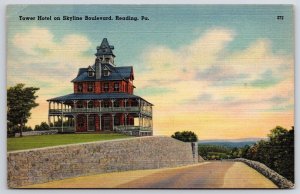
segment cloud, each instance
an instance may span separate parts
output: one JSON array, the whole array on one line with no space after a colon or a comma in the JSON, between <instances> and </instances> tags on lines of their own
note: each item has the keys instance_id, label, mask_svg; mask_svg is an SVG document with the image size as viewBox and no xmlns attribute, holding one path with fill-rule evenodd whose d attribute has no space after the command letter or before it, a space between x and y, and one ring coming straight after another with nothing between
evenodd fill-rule
<instances>
[{"instance_id":1,"label":"cloud","mask_svg":"<svg viewBox=\"0 0 300 194\"><path fill-rule=\"evenodd\" d=\"M92 64L94 60L93 55L88 56L84 55L84 52L91 48L91 43L85 36L74 34L66 34L59 40L52 32L46 28L40 28L36 27L29 30L15 34L9 43L9 50L7 62L8 71L7 75L8 81L8 86L11 86L21 82L31 86L39 87L40 89L37 93L39 97L37 101L40 105L32 111L32 118L29 122L29 124L34 125L47 120L48 105L46 101L47 99L69 93L73 92L73 87L70 82L77 74L78 68L87 66Z\"/></svg>"},{"instance_id":2,"label":"cloud","mask_svg":"<svg viewBox=\"0 0 300 194\"><path fill-rule=\"evenodd\" d=\"M185 45L179 45L175 50L164 45L151 45L141 53L142 65L142 71L135 74L135 92L154 104L154 124L155 134L169 134L179 130L194 130L204 138L211 138L217 133L224 136L234 135L239 130L237 137L243 137L243 134L250 134L261 136L267 132L275 123L279 125L288 126L293 122L294 86L293 70L294 66L293 55L274 54L270 40L266 39L257 39L250 43L245 49L233 52L227 47L231 42L238 41L233 30L225 28L214 28L208 30L196 39ZM8 66L8 85L13 85L20 82L40 88L38 102L40 106L34 110L29 124L34 125L46 120L48 107L46 99L72 92L72 84L67 80L71 80L76 76L78 68L87 66L92 64L94 60L94 55L86 56L86 52L91 49L91 43L86 36L75 34L65 34L60 40L52 32L45 28L33 28L29 31L17 33L9 43ZM240 129L241 124L244 128Z\"/></svg>"},{"instance_id":3,"label":"cloud","mask_svg":"<svg viewBox=\"0 0 300 194\"><path fill-rule=\"evenodd\" d=\"M15 47L20 49L29 55L37 56L41 54L44 56L50 55L61 56L61 54L65 54L72 55L77 54L86 50L92 45L89 40L81 35L72 34L64 36L59 42L54 42L54 35L46 28L39 28L35 27L26 32L22 32L15 35L12 41Z\"/></svg>"},{"instance_id":4,"label":"cloud","mask_svg":"<svg viewBox=\"0 0 300 194\"><path fill-rule=\"evenodd\" d=\"M231 52L227 46L230 42L235 41L235 32L229 29L219 28L208 30L198 38L189 44L180 46L176 49L172 49L162 45L151 47L144 51L142 64L145 66L145 70L136 75L135 85L137 86L137 90L146 95L146 98L155 105L155 109L157 128L167 130L178 130L182 129L176 120L179 115L190 121L187 125L201 128L205 124L198 121L200 119L200 114L210 114L225 117L230 117L238 119L241 117L261 119L259 117L265 113L280 112L290 115L294 108L290 105L294 103L293 98L294 89L293 84L293 57L290 55L274 54L272 50L272 43L267 39L261 39L253 40L245 49L237 51ZM143 91L150 88L159 88L166 89L167 92L162 91L158 96L159 89L154 95ZM223 126L233 126L232 119L226 120L220 119ZM189 115L198 115L198 118L195 116L193 122L188 119ZM279 106L275 101L281 100L279 108L274 108L274 106ZM177 126L171 123L177 122ZM258 124L258 128L264 124ZM284 120L285 125L288 120Z\"/></svg>"}]
</instances>

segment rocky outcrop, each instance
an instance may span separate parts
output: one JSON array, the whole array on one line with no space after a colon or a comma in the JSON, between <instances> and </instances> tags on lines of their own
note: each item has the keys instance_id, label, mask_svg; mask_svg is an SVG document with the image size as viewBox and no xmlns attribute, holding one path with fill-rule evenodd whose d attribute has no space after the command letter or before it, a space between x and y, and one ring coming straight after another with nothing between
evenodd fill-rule
<instances>
[{"instance_id":1,"label":"rocky outcrop","mask_svg":"<svg viewBox=\"0 0 300 194\"><path fill-rule=\"evenodd\" d=\"M239 161L244 163L253 168L268 178L278 186L278 187L282 189L293 188L294 186L294 184L290 181L265 165L259 162L246 159L242 158L238 158L234 160L237 161Z\"/></svg>"}]
</instances>

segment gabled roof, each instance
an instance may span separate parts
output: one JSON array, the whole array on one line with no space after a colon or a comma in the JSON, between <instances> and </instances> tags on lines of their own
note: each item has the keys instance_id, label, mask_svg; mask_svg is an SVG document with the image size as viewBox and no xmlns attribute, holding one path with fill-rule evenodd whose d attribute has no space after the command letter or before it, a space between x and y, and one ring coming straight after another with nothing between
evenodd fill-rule
<instances>
[{"instance_id":1,"label":"gabled roof","mask_svg":"<svg viewBox=\"0 0 300 194\"><path fill-rule=\"evenodd\" d=\"M115 56L112 51L114 48L114 46L110 45L109 44L107 40L107 38L104 38L102 41L101 45L97 47L97 53L94 55L98 56L113 55L115 58Z\"/></svg>"},{"instance_id":2,"label":"gabled roof","mask_svg":"<svg viewBox=\"0 0 300 194\"><path fill-rule=\"evenodd\" d=\"M110 72L109 76L104 76L102 72L101 77L100 79L96 79L96 76L90 77L88 75L88 68L80 68L78 74L76 78L72 80L72 82L91 81L106 81L121 80L125 80L130 79L130 76L133 75L133 70L132 66L115 67L110 64L101 64L101 68L102 70L105 66L106 67L110 70ZM92 68L95 69L95 65L93 65Z\"/></svg>"},{"instance_id":3,"label":"gabled roof","mask_svg":"<svg viewBox=\"0 0 300 194\"><path fill-rule=\"evenodd\" d=\"M89 71L95 71L95 69L91 66L90 66L86 69Z\"/></svg>"}]
</instances>

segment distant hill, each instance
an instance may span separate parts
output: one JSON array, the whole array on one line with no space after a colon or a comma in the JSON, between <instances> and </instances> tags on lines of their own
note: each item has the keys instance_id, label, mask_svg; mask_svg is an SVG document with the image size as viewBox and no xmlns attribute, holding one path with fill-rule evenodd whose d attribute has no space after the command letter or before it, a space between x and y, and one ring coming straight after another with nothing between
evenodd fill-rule
<instances>
[{"instance_id":1,"label":"distant hill","mask_svg":"<svg viewBox=\"0 0 300 194\"><path fill-rule=\"evenodd\" d=\"M266 138L245 138L243 139L232 139L226 140L218 139L206 140L198 141L199 144L204 145L216 145L223 146L231 148L236 147L240 148L241 147L245 147L243 146L248 145L250 146L261 140L266 140Z\"/></svg>"}]
</instances>

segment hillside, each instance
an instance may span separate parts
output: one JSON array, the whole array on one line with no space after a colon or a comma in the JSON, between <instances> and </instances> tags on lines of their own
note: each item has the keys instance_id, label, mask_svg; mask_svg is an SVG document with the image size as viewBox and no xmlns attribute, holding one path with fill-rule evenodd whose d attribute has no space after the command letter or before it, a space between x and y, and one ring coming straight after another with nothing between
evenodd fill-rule
<instances>
[{"instance_id":1,"label":"hillside","mask_svg":"<svg viewBox=\"0 0 300 194\"><path fill-rule=\"evenodd\" d=\"M215 145L227 147L231 148L235 147L240 148L245 146L248 145L250 146L254 144L258 141L263 140L267 140L263 138L246 138L244 139L238 139L222 140L215 139L217 140L206 140L198 141L198 144L203 145Z\"/></svg>"}]
</instances>

